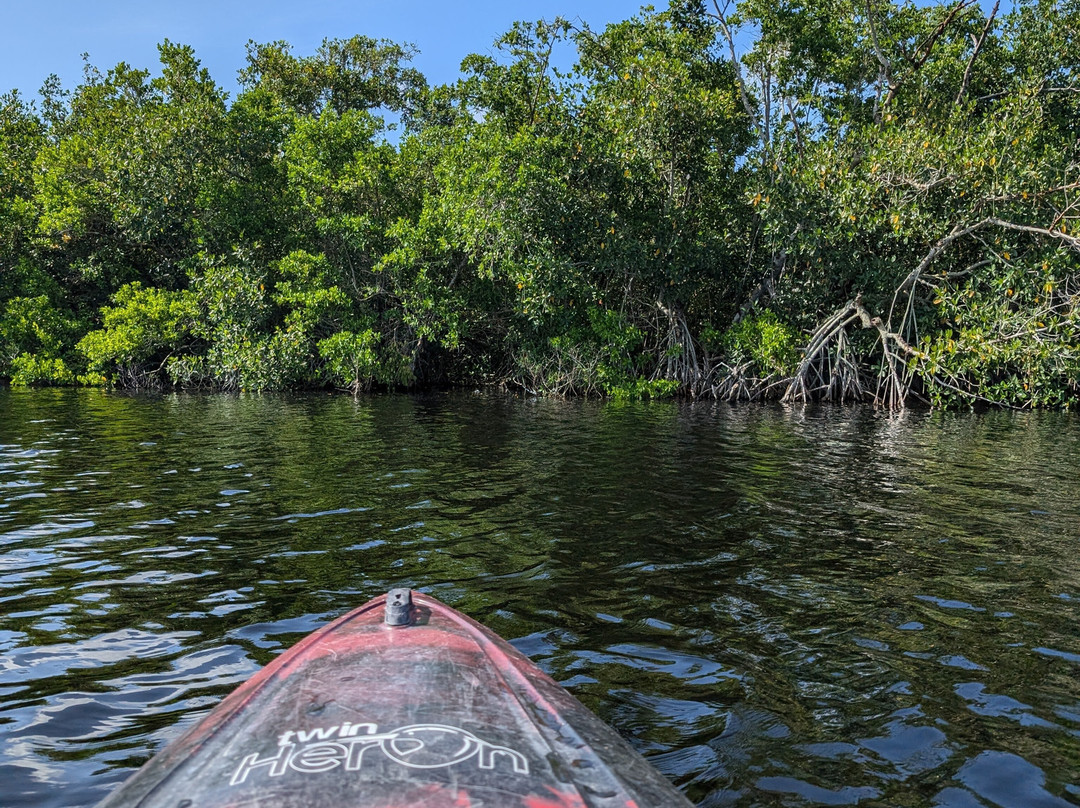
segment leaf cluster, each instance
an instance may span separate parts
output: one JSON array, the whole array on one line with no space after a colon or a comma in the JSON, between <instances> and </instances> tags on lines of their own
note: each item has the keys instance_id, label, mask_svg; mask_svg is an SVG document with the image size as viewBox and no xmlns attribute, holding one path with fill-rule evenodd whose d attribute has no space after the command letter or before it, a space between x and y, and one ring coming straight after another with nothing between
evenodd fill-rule
<instances>
[{"instance_id":1,"label":"leaf cluster","mask_svg":"<svg viewBox=\"0 0 1080 808\"><path fill-rule=\"evenodd\" d=\"M260 390L327 385L349 390L482 381L555 394L866 398L885 404L1070 406L1077 397L1077 296L1080 292L1080 8L1074 0L1023 0L1007 13L966 0L927 4L675 0L598 30L562 19L515 24L486 55L466 55L458 81L433 88L411 64L415 47L362 36L326 41L311 55L296 55L287 42L249 43L241 93L231 103L188 47L164 41L157 73L120 64L103 73L88 63L82 83L68 91L51 77L37 102L0 95L0 375L14 382Z\"/></svg>"}]
</instances>

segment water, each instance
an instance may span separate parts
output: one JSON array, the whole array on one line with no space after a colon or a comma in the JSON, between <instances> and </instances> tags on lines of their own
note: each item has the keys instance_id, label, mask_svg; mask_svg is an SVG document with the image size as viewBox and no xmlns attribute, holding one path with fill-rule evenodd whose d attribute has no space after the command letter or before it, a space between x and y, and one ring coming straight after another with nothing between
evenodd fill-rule
<instances>
[{"instance_id":1,"label":"water","mask_svg":"<svg viewBox=\"0 0 1080 808\"><path fill-rule=\"evenodd\" d=\"M411 585L465 611L512 641L627 738L695 801L704 806L1080 806L1080 419L1061 414L909 415L891 418L865 410L543 401L461 394L424 397L130 397L86 391L0 391L0 804L14 808L93 805L147 757L208 711L228 691L307 632L392 586Z\"/></svg>"}]
</instances>

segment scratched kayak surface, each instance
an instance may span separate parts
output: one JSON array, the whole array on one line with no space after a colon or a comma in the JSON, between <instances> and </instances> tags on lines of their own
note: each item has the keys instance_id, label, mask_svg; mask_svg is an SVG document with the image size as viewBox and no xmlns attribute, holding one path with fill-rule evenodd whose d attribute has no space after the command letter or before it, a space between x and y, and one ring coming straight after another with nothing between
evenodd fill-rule
<instances>
[{"instance_id":1,"label":"scratched kayak surface","mask_svg":"<svg viewBox=\"0 0 1080 808\"><path fill-rule=\"evenodd\" d=\"M324 807L402 808L406 806L516 808L635 808L691 806L690 802L612 730L514 648L486 628L432 598L400 589L375 599L312 634L239 687L201 722L147 763L101 804L101 808Z\"/></svg>"}]
</instances>

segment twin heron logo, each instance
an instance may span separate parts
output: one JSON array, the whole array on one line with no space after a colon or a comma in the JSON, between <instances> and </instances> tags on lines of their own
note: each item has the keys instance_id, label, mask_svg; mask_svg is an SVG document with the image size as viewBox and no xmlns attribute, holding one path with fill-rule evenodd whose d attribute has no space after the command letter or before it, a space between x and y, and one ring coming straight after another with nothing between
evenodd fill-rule
<instances>
[{"instance_id":1,"label":"twin heron logo","mask_svg":"<svg viewBox=\"0 0 1080 808\"><path fill-rule=\"evenodd\" d=\"M494 770L497 760L504 757L515 773L528 774L528 761L519 751L492 744L463 729L439 724L415 724L380 733L375 723L345 723L337 726L285 732L280 735L277 753L260 758L257 753L245 757L231 778L231 786L243 783L251 772L260 770L270 777L278 777L290 770L303 773L322 773L341 767L348 771L361 771L366 755L377 749L391 761L412 769L434 769L452 766L476 757L479 769Z\"/></svg>"}]
</instances>

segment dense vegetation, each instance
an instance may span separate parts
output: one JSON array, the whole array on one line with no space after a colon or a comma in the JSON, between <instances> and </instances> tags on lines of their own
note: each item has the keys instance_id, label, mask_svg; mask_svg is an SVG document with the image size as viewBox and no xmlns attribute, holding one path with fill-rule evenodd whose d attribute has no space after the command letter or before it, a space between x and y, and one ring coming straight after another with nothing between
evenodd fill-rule
<instances>
[{"instance_id":1,"label":"dense vegetation","mask_svg":"<svg viewBox=\"0 0 1080 808\"><path fill-rule=\"evenodd\" d=\"M561 21L516 25L489 56L467 56L457 83L432 88L410 64L411 48L363 37L328 41L312 56L297 56L286 43L250 44L241 93L231 102L186 46L163 43L160 75L121 64L103 74L88 64L82 84L68 91L51 78L32 104L13 92L0 97L0 376L19 384L74 384L262 390L301 386L372 387L493 382L542 393L870 399L895 407L921 400L938 405L1070 406L1080 390L1080 1L1025 0L1007 12L962 0L944 6L815 0L808 3L677 1L598 31ZM567 45L577 49L572 70L553 66Z\"/></svg>"}]
</instances>

